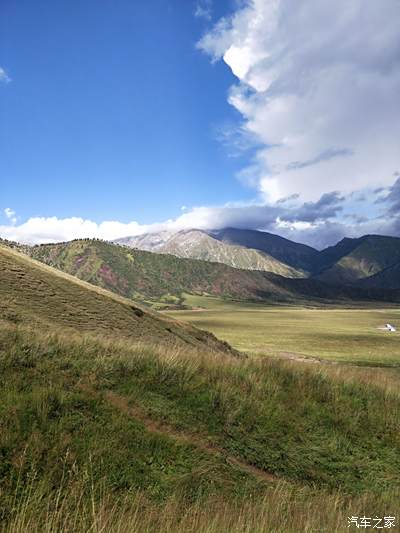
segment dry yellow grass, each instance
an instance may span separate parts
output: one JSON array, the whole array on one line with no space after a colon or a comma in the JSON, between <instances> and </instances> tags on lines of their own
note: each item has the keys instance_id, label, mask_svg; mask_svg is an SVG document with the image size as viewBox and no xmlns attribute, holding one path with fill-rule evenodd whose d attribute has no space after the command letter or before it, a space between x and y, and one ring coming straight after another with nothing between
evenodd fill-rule
<instances>
[{"instance_id":1,"label":"dry yellow grass","mask_svg":"<svg viewBox=\"0 0 400 533\"><path fill-rule=\"evenodd\" d=\"M60 488L50 499L45 497L38 491L27 489L24 499L18 504L13 520L6 526L0 529L3 533L72 533L155 533L301 533L336 533L349 531L348 520L351 516L388 516L388 508L374 496L346 497L340 494L312 491L308 489L299 490L282 483L266 490L263 498L257 500L231 501L217 497L188 504L179 494L171 494L167 501L162 504L151 502L143 492L135 492L116 498L94 486L85 494L84 486L77 485ZM395 514L399 509L391 509Z\"/></svg>"},{"instance_id":2,"label":"dry yellow grass","mask_svg":"<svg viewBox=\"0 0 400 533\"><path fill-rule=\"evenodd\" d=\"M0 317L18 324L29 325L71 334L75 332L118 338L128 338L133 341L147 340L167 344L173 343L189 347L202 346L218 351L229 351L229 348L210 334L199 330L185 323L181 323L143 308L132 301L90 284L38 262L12 249L0 246Z\"/></svg>"}]
</instances>

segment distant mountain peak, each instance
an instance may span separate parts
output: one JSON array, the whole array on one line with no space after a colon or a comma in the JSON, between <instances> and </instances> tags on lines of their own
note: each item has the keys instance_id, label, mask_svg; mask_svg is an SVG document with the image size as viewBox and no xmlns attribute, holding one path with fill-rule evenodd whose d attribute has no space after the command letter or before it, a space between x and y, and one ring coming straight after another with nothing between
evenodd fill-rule
<instances>
[{"instance_id":1,"label":"distant mountain peak","mask_svg":"<svg viewBox=\"0 0 400 533\"><path fill-rule=\"evenodd\" d=\"M361 280L373 277L382 271L391 267L400 261L400 238L377 235L365 235L358 238L344 238L336 245L328 248L320 252L319 264L319 268L316 272L316 277L323 281L335 284L353 284L357 283ZM385 286L389 287L388 275L399 271L395 269L385 275ZM383 283L380 278L376 278L376 285ZM373 287L373 280L367 285Z\"/></svg>"},{"instance_id":2,"label":"distant mountain peak","mask_svg":"<svg viewBox=\"0 0 400 533\"><path fill-rule=\"evenodd\" d=\"M222 263L238 268L249 270L258 270L271 272L288 277L305 277L305 270L302 266L288 263L276 256L274 250L271 254L265 246L251 246L251 242L245 242L249 235L241 233L235 238L237 230L233 228L208 230L191 228L178 231L154 233L115 241L121 244L148 251L171 254L179 257L197 259ZM265 235L261 232L252 231L249 237L256 241L255 234ZM292 247L302 247L305 245L298 245L287 241Z\"/></svg>"}]
</instances>

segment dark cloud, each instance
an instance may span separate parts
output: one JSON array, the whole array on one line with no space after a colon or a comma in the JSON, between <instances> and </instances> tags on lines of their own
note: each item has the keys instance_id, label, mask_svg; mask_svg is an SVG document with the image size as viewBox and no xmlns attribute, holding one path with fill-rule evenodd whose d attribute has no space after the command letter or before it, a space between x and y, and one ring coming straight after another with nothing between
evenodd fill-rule
<instances>
[{"instance_id":1,"label":"dark cloud","mask_svg":"<svg viewBox=\"0 0 400 533\"><path fill-rule=\"evenodd\" d=\"M300 197L300 195L296 193L297 194L293 194L284 198L280 199L276 202L279 206L279 204L284 204L291 201L296 200Z\"/></svg>"},{"instance_id":2,"label":"dark cloud","mask_svg":"<svg viewBox=\"0 0 400 533\"><path fill-rule=\"evenodd\" d=\"M341 196L339 192L335 191L323 194L317 202L307 202L298 208L288 211L285 215L285 219L289 221L293 221L313 222L335 218L343 209L343 204L345 200L345 197Z\"/></svg>"},{"instance_id":3,"label":"dark cloud","mask_svg":"<svg viewBox=\"0 0 400 533\"><path fill-rule=\"evenodd\" d=\"M308 202L295 206L287 206L283 203L279 203L271 205L256 205L241 207L226 207L213 210L215 221L213 225L215 229L228 226L251 229L274 229L278 220L289 223L302 222L311 223L322 222L336 217L343 209L343 204L346 199L336 191L322 195L318 202ZM297 197L294 195L292 199Z\"/></svg>"},{"instance_id":4,"label":"dark cloud","mask_svg":"<svg viewBox=\"0 0 400 533\"><path fill-rule=\"evenodd\" d=\"M400 176L395 182L392 187L389 188L388 194L384 197L377 200L377 202L386 204L388 205L387 214L390 216L396 215L400 215Z\"/></svg>"},{"instance_id":5,"label":"dark cloud","mask_svg":"<svg viewBox=\"0 0 400 533\"><path fill-rule=\"evenodd\" d=\"M396 215L400 215L400 178L398 178L395 183L391 189L389 194L387 198L388 203L390 204L389 213Z\"/></svg>"},{"instance_id":6,"label":"dark cloud","mask_svg":"<svg viewBox=\"0 0 400 533\"><path fill-rule=\"evenodd\" d=\"M287 165L286 170L296 170L304 168L315 165L322 162L331 160L338 157L342 157L349 156L353 155L353 151L346 148L337 149L331 148L320 153L314 158L304 161L298 161L292 162Z\"/></svg>"},{"instance_id":7,"label":"dark cloud","mask_svg":"<svg viewBox=\"0 0 400 533\"><path fill-rule=\"evenodd\" d=\"M309 202L299 203L297 195L290 196L274 204L260 205L249 205L238 207L206 208L206 212L200 218L201 227L205 229L219 229L225 227L235 227L243 229L254 229L267 231L278 234L293 240L307 244L320 249L334 244L345 237L355 238L367 234L375 234L395 236L400 236L400 176L391 187L383 189L388 193L381 200L382 209L378 211L374 208L376 196L372 191L357 191L346 196L337 191L333 191L323 194L316 202Z\"/></svg>"}]
</instances>

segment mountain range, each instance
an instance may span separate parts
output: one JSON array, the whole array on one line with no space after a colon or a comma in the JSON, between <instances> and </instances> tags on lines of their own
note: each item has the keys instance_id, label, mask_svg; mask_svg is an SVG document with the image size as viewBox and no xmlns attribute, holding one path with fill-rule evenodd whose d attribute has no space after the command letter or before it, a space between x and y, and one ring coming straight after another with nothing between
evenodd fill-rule
<instances>
[{"instance_id":1,"label":"mountain range","mask_svg":"<svg viewBox=\"0 0 400 533\"><path fill-rule=\"evenodd\" d=\"M399 288L400 250L400 238L375 235L368 235L355 239L345 238L335 245L320 251L308 246L262 231L228 228L216 231L186 230L175 232L167 231L120 239L115 242L133 248L182 257L223 263L240 269L261 270L280 275L286 278L309 278L333 285L345 285L394 289Z\"/></svg>"},{"instance_id":2,"label":"mountain range","mask_svg":"<svg viewBox=\"0 0 400 533\"><path fill-rule=\"evenodd\" d=\"M185 294L211 295L231 299L273 302L307 303L379 300L395 302L400 301L400 238L370 235L355 239L346 238L335 245L321 251L266 232L227 228L218 231L188 230L175 232L166 231L122 239L114 243L100 240L82 239L64 243L30 246L2 241L8 248L12 247L34 259L117 294L157 308L185 305Z\"/></svg>"},{"instance_id":3,"label":"mountain range","mask_svg":"<svg viewBox=\"0 0 400 533\"><path fill-rule=\"evenodd\" d=\"M34 259L122 296L158 308L185 306L185 294L210 295L230 299L256 301L270 303L311 303L380 301L400 302L399 262L400 239L376 236L368 236L357 239L345 239L334 246L322 251L267 233L229 228L216 232L193 230L181 232L165 232L127 239L119 244L100 240L82 239L63 243L28 246L2 241L9 247L13 247ZM193 259L192 255L208 259ZM272 271L272 267L278 269L279 273Z\"/></svg>"}]
</instances>

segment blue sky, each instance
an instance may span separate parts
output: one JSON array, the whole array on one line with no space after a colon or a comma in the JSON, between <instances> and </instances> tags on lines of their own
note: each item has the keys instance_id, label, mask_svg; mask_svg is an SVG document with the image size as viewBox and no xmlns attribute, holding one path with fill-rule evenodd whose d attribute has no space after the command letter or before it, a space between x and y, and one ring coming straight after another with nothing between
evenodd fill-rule
<instances>
[{"instance_id":1,"label":"blue sky","mask_svg":"<svg viewBox=\"0 0 400 533\"><path fill-rule=\"evenodd\" d=\"M294 3L290 0L93 0L2 0L0 4L0 237L32 243L57 241L86 236L110 239L151 231L234 226L268 230L321 248L344 237L371 233L400 234L400 213L396 212L400 191L400 43L398 27L400 1L385 0L384 8L374 0L304 0Z\"/></svg>"},{"instance_id":2,"label":"blue sky","mask_svg":"<svg viewBox=\"0 0 400 533\"><path fill-rule=\"evenodd\" d=\"M217 139L220 128L239 120L239 113L227 103L226 94L235 77L223 63L210 64L209 58L195 47L209 21L195 16L196 2L153 0L144 2L87 0L74 2L46 0L16 2L4 0L0 6L1 64L13 82L0 85L1 203L14 209L20 217L56 215L60 217L83 216L98 221L108 219L126 221L134 219L146 223L178 216L181 206L224 203L233 199L247 199L255 193L244 187L233 177L240 164ZM220 13L229 12L229 3L217 2Z\"/></svg>"}]
</instances>

